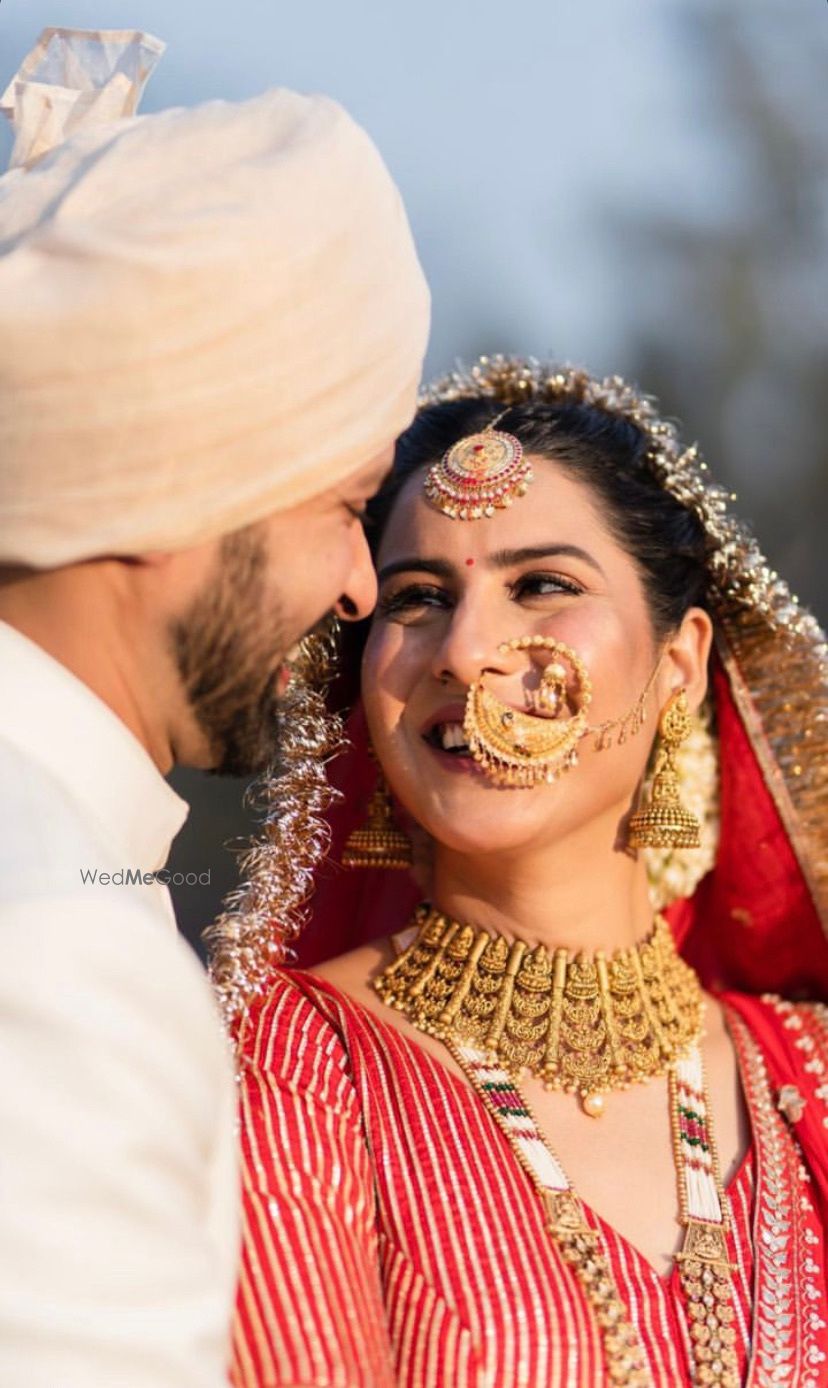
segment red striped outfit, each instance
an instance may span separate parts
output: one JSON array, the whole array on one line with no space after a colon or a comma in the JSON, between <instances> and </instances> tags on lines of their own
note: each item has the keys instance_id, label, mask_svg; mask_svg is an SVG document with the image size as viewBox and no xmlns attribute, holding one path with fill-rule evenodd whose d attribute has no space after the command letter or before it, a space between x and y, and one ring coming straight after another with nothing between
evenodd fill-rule
<instances>
[{"instance_id":1,"label":"red striped outfit","mask_svg":"<svg viewBox=\"0 0 828 1388\"><path fill-rule=\"evenodd\" d=\"M327 983L299 971L278 976L270 1000L249 1017L242 1039L242 1129L245 1182L244 1252L234 1339L233 1383L242 1388L282 1385L304 1388L598 1388L606 1382L598 1332L578 1285L545 1231L538 1199L505 1138L470 1087L422 1048ZM743 1380L752 1343L757 1348L748 1382L762 1383L761 1362L782 1368L778 1382L801 1388L827 1384L824 1238L794 1141L770 1103L759 1048L744 1021L732 1018L755 1140L730 1187L737 1345ZM587 1210L604 1237L618 1287L639 1333L655 1385L671 1388L688 1384L688 1326L676 1272L663 1279L627 1241ZM758 1172L772 1171L774 1184L755 1187Z\"/></svg>"}]
</instances>

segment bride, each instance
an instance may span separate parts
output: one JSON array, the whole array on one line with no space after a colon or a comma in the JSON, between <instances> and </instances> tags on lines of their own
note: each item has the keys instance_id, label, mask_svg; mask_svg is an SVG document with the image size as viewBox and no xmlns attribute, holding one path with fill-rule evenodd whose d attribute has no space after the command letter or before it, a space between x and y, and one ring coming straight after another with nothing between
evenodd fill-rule
<instances>
[{"instance_id":1,"label":"bride","mask_svg":"<svg viewBox=\"0 0 828 1388\"><path fill-rule=\"evenodd\" d=\"M282 968L255 979L238 1030L246 1223L233 1367L234 1383L432 1388L783 1383L814 1388L828 1381L825 1236L828 1211L828 1015L821 1004L782 1000L827 994L824 828L826 650L821 632L768 567L695 452L624 382L497 357L433 387L399 446L393 474L371 511L380 600L365 643L350 749L336 771L348 799L331 813L336 857L362 871L327 873L319 890L308 949L321 939L337 956L305 970ZM401 824L413 833L427 903L418 905Z\"/></svg>"}]
</instances>

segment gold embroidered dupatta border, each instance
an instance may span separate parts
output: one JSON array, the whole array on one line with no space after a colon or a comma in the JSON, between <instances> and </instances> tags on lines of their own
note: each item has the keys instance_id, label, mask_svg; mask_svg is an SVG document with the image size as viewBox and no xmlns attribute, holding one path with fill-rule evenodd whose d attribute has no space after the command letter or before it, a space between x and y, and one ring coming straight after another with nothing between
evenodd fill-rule
<instances>
[{"instance_id":1,"label":"gold embroidered dupatta border","mask_svg":"<svg viewBox=\"0 0 828 1388\"><path fill-rule=\"evenodd\" d=\"M729 680L732 696L767 787L780 816L828 941L828 817L824 811L828 798L828 682L819 649L810 639L774 631L758 614L745 610L719 619L716 636L718 653Z\"/></svg>"},{"instance_id":2,"label":"gold embroidered dupatta border","mask_svg":"<svg viewBox=\"0 0 828 1388\"><path fill-rule=\"evenodd\" d=\"M800 1198L804 1166L796 1139L775 1105L764 1057L759 1045L745 1021L731 1009L726 1009L729 1030L738 1054L756 1151L756 1181L753 1243L755 1263L751 1351L745 1388L776 1388L786 1384L793 1388L820 1388L819 1366L808 1353L815 1346L814 1323L815 1308L821 1294L808 1247L808 1229Z\"/></svg>"}]
</instances>

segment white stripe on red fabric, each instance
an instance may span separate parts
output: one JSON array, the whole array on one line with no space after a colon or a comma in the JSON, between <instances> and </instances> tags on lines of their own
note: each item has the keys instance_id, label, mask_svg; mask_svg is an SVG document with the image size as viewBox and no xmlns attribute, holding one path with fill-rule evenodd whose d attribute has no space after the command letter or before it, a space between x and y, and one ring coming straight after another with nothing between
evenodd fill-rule
<instances>
[{"instance_id":1,"label":"white stripe on red fabric","mask_svg":"<svg viewBox=\"0 0 828 1388\"><path fill-rule=\"evenodd\" d=\"M327 984L300 973L281 976L270 999L250 1021L243 1041L242 1130L246 1173L243 1265L234 1337L233 1382L240 1388L280 1385L338 1388L600 1388L606 1381L598 1331L577 1282L548 1237L539 1198L500 1129L469 1086L417 1045ZM663 1279L619 1236L588 1210L587 1217L604 1237L617 1285L637 1327L656 1385L687 1386L689 1334L677 1277ZM753 1173L750 1155L731 1188L739 1362L744 1369L751 1306Z\"/></svg>"}]
</instances>

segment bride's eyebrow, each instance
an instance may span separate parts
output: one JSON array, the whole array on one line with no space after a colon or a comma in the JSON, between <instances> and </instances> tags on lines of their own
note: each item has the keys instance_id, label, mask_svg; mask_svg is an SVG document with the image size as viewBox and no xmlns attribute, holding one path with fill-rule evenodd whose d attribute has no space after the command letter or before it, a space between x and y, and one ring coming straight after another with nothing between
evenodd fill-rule
<instances>
[{"instance_id":1,"label":"bride's eyebrow","mask_svg":"<svg viewBox=\"0 0 828 1388\"><path fill-rule=\"evenodd\" d=\"M579 546L561 543L500 550L493 552L484 562L497 570L556 557L569 557L579 559L605 578L604 572L597 560ZM455 568L446 560L412 556L393 561L383 566L377 573L380 584L396 574L404 572L427 573L445 580L450 580L455 574Z\"/></svg>"},{"instance_id":2,"label":"bride's eyebrow","mask_svg":"<svg viewBox=\"0 0 828 1388\"><path fill-rule=\"evenodd\" d=\"M382 582L395 575L402 572L423 572L447 580L453 576L454 570L451 564L444 560L415 557L411 557L394 561L382 567L378 572L378 581Z\"/></svg>"},{"instance_id":3,"label":"bride's eyebrow","mask_svg":"<svg viewBox=\"0 0 828 1388\"><path fill-rule=\"evenodd\" d=\"M551 544L515 549L503 549L495 552L489 556L488 563L495 568L507 568L530 562L534 562L553 557L569 557L579 559L604 577L604 572L599 563L586 551L578 546L569 544Z\"/></svg>"}]
</instances>

